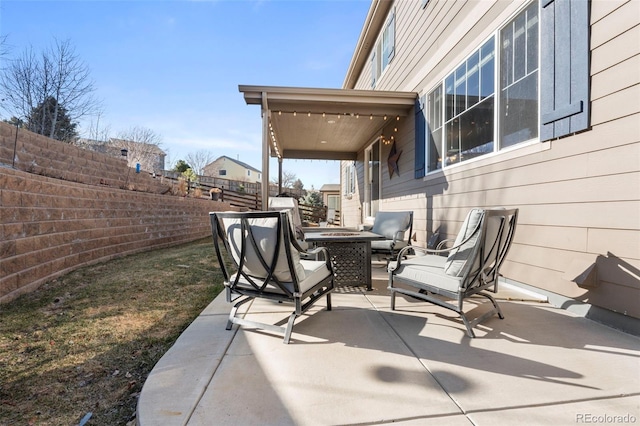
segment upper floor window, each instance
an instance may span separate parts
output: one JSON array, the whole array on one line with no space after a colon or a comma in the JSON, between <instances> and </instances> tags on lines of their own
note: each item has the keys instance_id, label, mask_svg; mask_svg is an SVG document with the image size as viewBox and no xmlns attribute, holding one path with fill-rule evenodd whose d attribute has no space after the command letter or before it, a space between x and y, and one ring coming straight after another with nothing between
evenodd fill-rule
<instances>
[{"instance_id":1,"label":"upper floor window","mask_svg":"<svg viewBox=\"0 0 640 426\"><path fill-rule=\"evenodd\" d=\"M225 176L227 173L226 169L220 169L219 171L219 175L221 176Z\"/></svg>"},{"instance_id":2,"label":"upper floor window","mask_svg":"<svg viewBox=\"0 0 640 426\"><path fill-rule=\"evenodd\" d=\"M374 87L377 81L391 61L395 54L395 10L392 10L383 28L383 30L374 47L371 59L372 81L372 87Z\"/></svg>"},{"instance_id":3,"label":"upper floor window","mask_svg":"<svg viewBox=\"0 0 640 426\"><path fill-rule=\"evenodd\" d=\"M251 176L251 171L249 170L247 170L247 176Z\"/></svg>"}]
</instances>

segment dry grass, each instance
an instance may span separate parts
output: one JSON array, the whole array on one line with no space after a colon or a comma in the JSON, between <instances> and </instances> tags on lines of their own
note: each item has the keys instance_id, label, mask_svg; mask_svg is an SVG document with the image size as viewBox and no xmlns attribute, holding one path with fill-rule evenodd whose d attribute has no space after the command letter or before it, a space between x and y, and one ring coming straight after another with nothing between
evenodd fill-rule
<instances>
[{"instance_id":1,"label":"dry grass","mask_svg":"<svg viewBox=\"0 0 640 426\"><path fill-rule=\"evenodd\" d=\"M207 239L195 243L135 255L81 269L44 285L37 291L0 306L0 425L76 425L91 412L87 425L124 425L135 417L137 398L148 373L181 333L222 289L222 278L213 254L212 243Z\"/></svg>"}]
</instances>

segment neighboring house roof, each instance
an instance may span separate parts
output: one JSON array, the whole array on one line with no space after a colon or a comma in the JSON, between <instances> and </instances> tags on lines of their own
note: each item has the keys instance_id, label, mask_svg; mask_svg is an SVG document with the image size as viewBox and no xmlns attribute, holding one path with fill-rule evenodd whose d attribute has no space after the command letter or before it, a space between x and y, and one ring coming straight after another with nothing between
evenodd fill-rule
<instances>
[{"instance_id":1,"label":"neighboring house roof","mask_svg":"<svg viewBox=\"0 0 640 426\"><path fill-rule=\"evenodd\" d=\"M220 156L215 160L211 163L204 167L207 167L212 164L217 162L222 159L223 159L234 162L235 163L246 169L257 172L257 173L261 173L260 170L259 170L248 164L232 158L227 156Z\"/></svg>"},{"instance_id":2,"label":"neighboring house roof","mask_svg":"<svg viewBox=\"0 0 640 426\"><path fill-rule=\"evenodd\" d=\"M151 154L162 155L167 155L162 149L160 149L158 145L141 142L138 142L127 140L115 138L110 138L110 143L111 143L117 146L122 146L128 144L134 144L144 146L144 151Z\"/></svg>"},{"instance_id":3,"label":"neighboring house roof","mask_svg":"<svg viewBox=\"0 0 640 426\"><path fill-rule=\"evenodd\" d=\"M319 191L322 192L339 192L340 190L340 184L323 184Z\"/></svg>"}]
</instances>

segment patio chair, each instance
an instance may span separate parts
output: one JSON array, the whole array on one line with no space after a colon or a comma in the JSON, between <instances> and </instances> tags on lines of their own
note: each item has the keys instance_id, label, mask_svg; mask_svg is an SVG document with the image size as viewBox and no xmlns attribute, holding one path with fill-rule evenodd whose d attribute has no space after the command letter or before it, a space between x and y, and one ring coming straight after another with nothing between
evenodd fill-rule
<instances>
[{"instance_id":1,"label":"patio chair","mask_svg":"<svg viewBox=\"0 0 640 426\"><path fill-rule=\"evenodd\" d=\"M302 223L297 199L291 197L278 196L280 197L270 197L268 203L268 211L290 211L290 223L294 232L295 237L294 241L294 245L297 245L298 250L305 252L309 249L309 244L304 241L304 233L302 229Z\"/></svg>"},{"instance_id":2,"label":"patio chair","mask_svg":"<svg viewBox=\"0 0 640 426\"><path fill-rule=\"evenodd\" d=\"M470 337L475 337L473 327L496 313L502 320L504 317L495 299L485 291L497 292L499 272L511 245L517 223L518 209L472 209L468 214L460 230L452 247L442 250L413 247L414 251L426 253L404 260L403 256L408 248L401 250L396 261L389 265L389 283L388 288L391 292L391 309L395 311L395 299L397 293L427 301L454 311L460 315ZM463 310L463 301L473 296L481 296L490 300L494 308L473 320L469 320ZM448 251L448 257L437 255Z\"/></svg>"},{"instance_id":3,"label":"patio chair","mask_svg":"<svg viewBox=\"0 0 640 426\"><path fill-rule=\"evenodd\" d=\"M410 245L410 240L412 235L413 215L413 211L399 211L395 212L385 211L380 211L376 213L374 222L371 228L371 232L384 236L384 240L371 241L371 245L372 253L382 253L387 261L393 260L400 250Z\"/></svg>"},{"instance_id":4,"label":"patio chair","mask_svg":"<svg viewBox=\"0 0 640 426\"><path fill-rule=\"evenodd\" d=\"M314 252L324 251L324 261L308 260L301 260L299 251L294 246L288 212L212 212L210 215L215 252L223 275L227 301L234 304L229 316L227 330L231 329L233 324L245 325L267 330L284 333L284 344L289 342L295 320L312 306L317 300L326 295L327 310L331 310L331 293L334 287L332 266L325 248L316 248ZM286 327L258 322L236 316L239 307L257 298L261 298L294 304L294 310L289 316Z\"/></svg>"}]
</instances>

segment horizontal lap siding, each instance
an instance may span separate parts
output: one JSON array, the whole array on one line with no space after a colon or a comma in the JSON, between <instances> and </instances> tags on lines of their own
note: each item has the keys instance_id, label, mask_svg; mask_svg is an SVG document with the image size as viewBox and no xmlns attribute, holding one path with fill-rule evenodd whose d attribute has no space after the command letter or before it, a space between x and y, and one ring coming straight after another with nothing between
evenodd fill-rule
<instances>
[{"instance_id":1,"label":"horizontal lap siding","mask_svg":"<svg viewBox=\"0 0 640 426\"><path fill-rule=\"evenodd\" d=\"M399 210L412 207L417 219L414 227L419 245L424 246L429 235L437 229L443 238L455 236L468 210L473 207L495 206L520 207L519 223L512 250L502 271L507 278L632 316L640 318L640 209L640 9L637 1L593 0L591 4L591 64L591 128L578 134L544 143L537 143L477 159L428 176L424 179L413 179L413 127L399 129L396 148L403 151L399 164L401 174L389 179L386 163L389 148L383 147L383 210ZM379 81L376 89L393 90L410 90L425 94L514 13L523 2L456 2L431 0L423 11L418 5L422 2L396 1L396 56ZM596 288L586 289L567 279L567 272L574 262L596 262L599 283ZM370 70L366 66L357 84L358 88L370 88Z\"/></svg>"}]
</instances>

